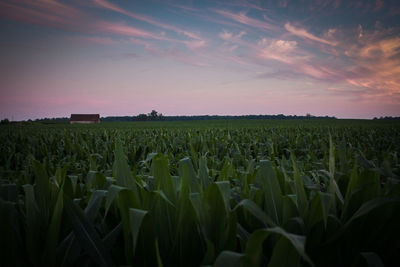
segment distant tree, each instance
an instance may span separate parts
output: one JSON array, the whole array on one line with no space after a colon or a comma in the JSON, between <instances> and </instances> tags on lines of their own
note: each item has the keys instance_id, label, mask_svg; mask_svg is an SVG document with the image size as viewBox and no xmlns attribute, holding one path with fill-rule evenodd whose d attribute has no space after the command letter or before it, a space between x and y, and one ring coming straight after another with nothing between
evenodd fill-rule
<instances>
[{"instance_id":1,"label":"distant tree","mask_svg":"<svg viewBox=\"0 0 400 267\"><path fill-rule=\"evenodd\" d=\"M309 113L307 113L306 115L306 119L307 117L308 119L312 117L314 117Z\"/></svg>"},{"instance_id":2,"label":"distant tree","mask_svg":"<svg viewBox=\"0 0 400 267\"><path fill-rule=\"evenodd\" d=\"M156 120L158 116L158 112L156 110L152 110L151 113L148 114L148 116L149 116L151 120Z\"/></svg>"},{"instance_id":3,"label":"distant tree","mask_svg":"<svg viewBox=\"0 0 400 267\"><path fill-rule=\"evenodd\" d=\"M137 116L137 120L140 121L146 121L148 117L146 114L140 114Z\"/></svg>"},{"instance_id":4,"label":"distant tree","mask_svg":"<svg viewBox=\"0 0 400 267\"><path fill-rule=\"evenodd\" d=\"M0 124L4 125L2 124L9 124L10 122L8 118L6 118L2 120L1 119Z\"/></svg>"}]
</instances>

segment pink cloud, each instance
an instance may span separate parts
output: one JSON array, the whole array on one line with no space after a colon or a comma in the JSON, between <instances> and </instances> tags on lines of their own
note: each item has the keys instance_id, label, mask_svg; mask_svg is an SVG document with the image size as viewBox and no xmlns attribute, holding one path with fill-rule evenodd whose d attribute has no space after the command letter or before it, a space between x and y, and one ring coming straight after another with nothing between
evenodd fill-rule
<instances>
[{"instance_id":1,"label":"pink cloud","mask_svg":"<svg viewBox=\"0 0 400 267\"><path fill-rule=\"evenodd\" d=\"M195 8L183 5L176 4L170 3L168 3L169 5L177 8L187 12L198 12L199 10Z\"/></svg>"},{"instance_id":2,"label":"pink cloud","mask_svg":"<svg viewBox=\"0 0 400 267\"><path fill-rule=\"evenodd\" d=\"M49 27L67 29L80 29L77 20L81 21L84 15L77 10L65 7L65 10L56 5L57 8L54 8L52 4L48 6L44 5L37 5L43 2L33 2L35 5L35 9L25 3L29 3L31 2L19 1L14 2L0 2L0 16L5 18L32 24L36 24L45 26ZM54 1L48 1L50 3L54 3ZM17 5L21 3L25 5Z\"/></svg>"},{"instance_id":3,"label":"pink cloud","mask_svg":"<svg viewBox=\"0 0 400 267\"><path fill-rule=\"evenodd\" d=\"M32 24L37 24L52 28L57 28L91 34L96 33L131 37L166 41L185 44L191 50L206 46L206 41L197 34L172 26L161 23L146 16L132 13L124 10L104 0L94 0L98 5L149 23L162 28L172 30L191 39L186 41L172 39L165 36L165 33L155 33L121 23L117 23L99 20L77 9L65 5L53 0L32 2L30 1L21 0L12 2L0 2L0 16L10 19ZM96 43L103 45L110 45L118 43L109 37L95 36L89 37L79 37L81 41Z\"/></svg>"},{"instance_id":4,"label":"pink cloud","mask_svg":"<svg viewBox=\"0 0 400 267\"><path fill-rule=\"evenodd\" d=\"M99 30L106 33L119 35L135 37L139 37L147 39L165 40L169 40L166 38L161 34L157 34L143 30L140 29L135 27L126 25L121 23L115 23L107 22L103 21L105 22L97 22L96 27Z\"/></svg>"},{"instance_id":5,"label":"pink cloud","mask_svg":"<svg viewBox=\"0 0 400 267\"><path fill-rule=\"evenodd\" d=\"M199 48L205 47L205 41L201 40L193 40L191 41L184 41L184 44L191 50L195 50Z\"/></svg>"},{"instance_id":6,"label":"pink cloud","mask_svg":"<svg viewBox=\"0 0 400 267\"><path fill-rule=\"evenodd\" d=\"M174 31L179 33L183 33L184 32L180 28L163 23L153 19L153 18L144 15L138 14L128 11L125 10L107 1L103 0L93 0L94 3L99 6L103 8L111 10L125 15L138 20L148 23L161 28Z\"/></svg>"},{"instance_id":7,"label":"pink cloud","mask_svg":"<svg viewBox=\"0 0 400 267\"><path fill-rule=\"evenodd\" d=\"M252 18L248 16L244 13L240 13L238 14L230 12L225 10L215 9L211 9L212 11L216 13L232 20L243 24L249 26L257 28L264 30L273 30L275 31L279 29L277 26L271 24L264 21Z\"/></svg>"},{"instance_id":8,"label":"pink cloud","mask_svg":"<svg viewBox=\"0 0 400 267\"><path fill-rule=\"evenodd\" d=\"M302 74L318 80L349 85L360 89L353 92L357 96L365 100L379 99L391 103L400 103L400 37L391 35L391 29L386 30L379 28L372 32L356 30L352 36L349 32L344 33L340 32L332 32L329 39L336 44L334 49L326 49L323 47L318 47L324 52L336 56L330 59L330 63L325 63L319 58L307 52L302 51L293 44L289 45L288 41L262 39L258 44L257 57L260 59L272 59L280 62L286 65L285 71ZM271 77L269 74L264 77ZM295 74L294 78L298 78Z\"/></svg>"},{"instance_id":9,"label":"pink cloud","mask_svg":"<svg viewBox=\"0 0 400 267\"><path fill-rule=\"evenodd\" d=\"M231 39L233 36L234 35L230 32L225 31L219 34L219 36L220 38L226 41L231 40Z\"/></svg>"},{"instance_id":10,"label":"pink cloud","mask_svg":"<svg viewBox=\"0 0 400 267\"><path fill-rule=\"evenodd\" d=\"M261 58L277 60L283 63L290 64L294 64L298 57L293 54L297 47L297 42L293 41L278 40L263 38L258 42L259 52L258 56Z\"/></svg>"},{"instance_id":11,"label":"pink cloud","mask_svg":"<svg viewBox=\"0 0 400 267\"><path fill-rule=\"evenodd\" d=\"M30 8L31 10L35 9L38 11L45 11L46 13L61 17L72 19L83 18L86 14L79 10L61 3L55 0L39 0L35 1L21 0L6 1L5 4L9 3L18 6L23 6L26 8Z\"/></svg>"},{"instance_id":12,"label":"pink cloud","mask_svg":"<svg viewBox=\"0 0 400 267\"><path fill-rule=\"evenodd\" d=\"M289 22L285 24L285 29L289 32L304 39L307 39L315 41L321 43L333 46L337 45L335 44L337 43L321 38L316 36L310 33L306 30L301 28L297 28L293 26L292 26Z\"/></svg>"},{"instance_id":13,"label":"pink cloud","mask_svg":"<svg viewBox=\"0 0 400 267\"><path fill-rule=\"evenodd\" d=\"M80 37L70 38L73 40L80 43L93 43L103 45L115 45L119 43L119 42L107 37L89 36L78 36Z\"/></svg>"},{"instance_id":14,"label":"pink cloud","mask_svg":"<svg viewBox=\"0 0 400 267\"><path fill-rule=\"evenodd\" d=\"M224 5L225 6L230 5L228 6L240 7L249 8L260 11L268 11L268 9L261 7L261 2L260 5L252 3L249 1L240 1L234 2L236 1L232 1L230 2L217 2Z\"/></svg>"},{"instance_id":15,"label":"pink cloud","mask_svg":"<svg viewBox=\"0 0 400 267\"><path fill-rule=\"evenodd\" d=\"M219 37L225 41L230 42L238 42L241 38L241 37L245 35L247 33L244 31L242 31L235 35L232 33L225 30L223 32L219 33Z\"/></svg>"},{"instance_id":16,"label":"pink cloud","mask_svg":"<svg viewBox=\"0 0 400 267\"><path fill-rule=\"evenodd\" d=\"M152 18L144 15L134 13L130 11L125 10L105 0L93 0L95 4L103 8L111 10L125 15L130 17L147 23L160 28L173 31L179 34L181 34L193 39L197 40L199 42L187 42L189 50L194 48L192 47L199 46L197 47L205 46L206 41L198 35L189 31L180 28L175 26L163 23ZM199 45L203 43L204 45Z\"/></svg>"}]
</instances>

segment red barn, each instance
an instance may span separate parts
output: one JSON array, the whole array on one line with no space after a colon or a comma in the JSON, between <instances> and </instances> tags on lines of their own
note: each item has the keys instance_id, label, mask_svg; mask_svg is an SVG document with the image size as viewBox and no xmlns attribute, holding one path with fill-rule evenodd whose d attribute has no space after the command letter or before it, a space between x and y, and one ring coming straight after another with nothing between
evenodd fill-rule
<instances>
[{"instance_id":1,"label":"red barn","mask_svg":"<svg viewBox=\"0 0 400 267\"><path fill-rule=\"evenodd\" d=\"M82 124L95 123L99 123L100 121L100 115L98 114L71 114L70 121L71 124L78 123Z\"/></svg>"}]
</instances>

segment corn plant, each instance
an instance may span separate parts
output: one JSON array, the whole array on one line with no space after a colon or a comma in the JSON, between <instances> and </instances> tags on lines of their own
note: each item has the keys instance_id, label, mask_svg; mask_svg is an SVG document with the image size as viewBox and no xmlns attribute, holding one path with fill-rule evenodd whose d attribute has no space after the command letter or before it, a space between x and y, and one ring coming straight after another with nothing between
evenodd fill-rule
<instances>
[{"instance_id":1,"label":"corn plant","mask_svg":"<svg viewBox=\"0 0 400 267\"><path fill-rule=\"evenodd\" d=\"M5 126L0 129L0 237L0 266L285 266L399 266L400 215L400 164L398 158L400 134L400 125L380 125L364 122L351 125L341 121L324 125L310 124L299 125L262 122L252 125L246 123L233 127L219 126L207 127L174 125L170 126L132 127L128 124L85 126Z\"/></svg>"}]
</instances>

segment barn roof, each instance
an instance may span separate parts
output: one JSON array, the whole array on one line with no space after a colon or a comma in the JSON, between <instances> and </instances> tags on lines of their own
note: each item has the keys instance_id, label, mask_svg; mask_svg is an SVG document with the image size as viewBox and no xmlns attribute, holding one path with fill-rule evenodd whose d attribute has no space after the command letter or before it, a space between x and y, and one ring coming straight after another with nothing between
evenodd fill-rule
<instances>
[{"instance_id":1,"label":"barn roof","mask_svg":"<svg viewBox=\"0 0 400 267\"><path fill-rule=\"evenodd\" d=\"M100 119L100 115L98 114L71 114L71 116L70 120L73 121L98 121Z\"/></svg>"}]
</instances>

